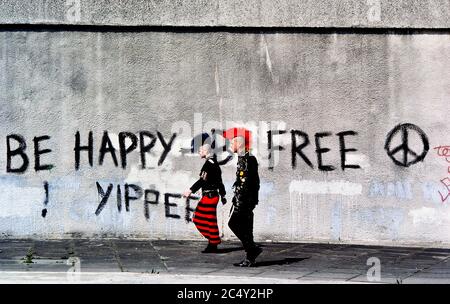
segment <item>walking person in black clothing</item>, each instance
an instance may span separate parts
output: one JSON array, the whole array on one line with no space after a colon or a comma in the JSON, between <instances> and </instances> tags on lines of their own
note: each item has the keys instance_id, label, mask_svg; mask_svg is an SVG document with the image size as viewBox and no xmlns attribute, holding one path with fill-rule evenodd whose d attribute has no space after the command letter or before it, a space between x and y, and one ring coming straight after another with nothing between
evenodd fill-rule
<instances>
[{"instance_id":1,"label":"walking person in black clothing","mask_svg":"<svg viewBox=\"0 0 450 304\"><path fill-rule=\"evenodd\" d=\"M187 197L201 189L202 189L202 196L194 212L193 221L196 227L203 236L208 239L208 246L201 252L206 253L216 253L218 244L220 244L221 240L217 223L217 205L219 201L219 194L224 205L226 202L226 194L221 175L221 170L216 158L211 149L210 138L207 133L203 133L200 138L194 138L191 143L191 151L194 152L198 149L199 156L206 160L200 172L200 178L194 183L190 189L185 191L183 196Z\"/></svg>"},{"instance_id":2,"label":"walking person in black clothing","mask_svg":"<svg viewBox=\"0 0 450 304\"><path fill-rule=\"evenodd\" d=\"M250 267L254 266L256 258L261 254L262 249L255 244L253 237L253 228L254 216L253 211L258 203L258 192L260 187L260 183L258 171L258 163L255 157L249 153L250 145L250 131L234 128L224 132L224 137L228 138L232 138L231 144L231 148L233 152L238 154L238 159L236 175L236 180L233 186L234 192L232 212L228 225L233 232L241 241L246 252L245 258L239 263L233 265L243 267Z\"/></svg>"}]
</instances>

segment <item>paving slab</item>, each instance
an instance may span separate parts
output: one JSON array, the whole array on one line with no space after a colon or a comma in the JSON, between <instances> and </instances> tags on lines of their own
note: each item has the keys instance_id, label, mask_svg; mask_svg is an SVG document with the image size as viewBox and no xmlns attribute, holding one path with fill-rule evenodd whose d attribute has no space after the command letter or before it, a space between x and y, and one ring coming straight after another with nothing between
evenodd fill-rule
<instances>
[{"instance_id":1,"label":"paving slab","mask_svg":"<svg viewBox=\"0 0 450 304\"><path fill-rule=\"evenodd\" d=\"M311 283L316 282L343 283L405 283L450 282L450 250L431 248L402 248L377 246L294 243L260 243L264 251L258 258L254 268L240 268L232 265L244 257L245 253L239 242L229 242L220 246L221 252L217 254L202 254L201 250L205 247L205 242L191 241L140 240L126 239L75 239L60 240L0 240L0 282L7 281L29 283L30 281L45 282L65 278L71 283L70 275L85 275L87 282L122 282L120 280L138 282L155 282L155 275L170 275L163 278L176 282L181 281L178 276L196 276L196 280L206 283L214 283L211 278L226 281L236 277L251 282L257 279L265 279L271 282ZM378 257L381 263L380 281L370 282L367 277L367 272L372 265L366 265L369 257ZM134 274L138 279L116 275L120 273ZM28 258L32 263L23 263Z\"/></svg>"}]
</instances>

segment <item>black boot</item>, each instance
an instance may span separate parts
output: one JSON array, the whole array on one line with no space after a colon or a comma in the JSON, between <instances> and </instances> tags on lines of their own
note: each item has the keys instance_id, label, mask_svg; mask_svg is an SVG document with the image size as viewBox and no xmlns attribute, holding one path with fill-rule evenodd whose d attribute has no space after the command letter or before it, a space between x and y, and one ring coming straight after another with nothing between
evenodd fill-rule
<instances>
[{"instance_id":1,"label":"black boot","mask_svg":"<svg viewBox=\"0 0 450 304\"><path fill-rule=\"evenodd\" d=\"M254 248L247 253L247 258L250 262L254 264L256 259L262 252L263 251L261 247L255 246Z\"/></svg>"},{"instance_id":2,"label":"black boot","mask_svg":"<svg viewBox=\"0 0 450 304\"><path fill-rule=\"evenodd\" d=\"M254 265L254 261L253 263L247 258L245 258L245 259L238 263L234 263L233 265L237 267L253 267Z\"/></svg>"},{"instance_id":3,"label":"black boot","mask_svg":"<svg viewBox=\"0 0 450 304\"><path fill-rule=\"evenodd\" d=\"M217 253L218 251L217 245L216 244L212 244L208 243L207 247L201 252L204 253Z\"/></svg>"},{"instance_id":4,"label":"black boot","mask_svg":"<svg viewBox=\"0 0 450 304\"><path fill-rule=\"evenodd\" d=\"M234 263L233 265L239 267L255 267L256 265L255 259L261 254L263 250L259 247L256 247L248 252L247 251L246 257L242 261L238 263Z\"/></svg>"}]
</instances>

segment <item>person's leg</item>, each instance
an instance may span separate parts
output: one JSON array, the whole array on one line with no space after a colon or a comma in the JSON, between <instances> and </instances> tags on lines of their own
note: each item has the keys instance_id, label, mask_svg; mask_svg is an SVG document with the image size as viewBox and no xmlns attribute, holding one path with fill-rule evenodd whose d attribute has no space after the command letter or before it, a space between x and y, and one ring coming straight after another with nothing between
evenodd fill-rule
<instances>
[{"instance_id":1,"label":"person's leg","mask_svg":"<svg viewBox=\"0 0 450 304\"><path fill-rule=\"evenodd\" d=\"M253 239L253 213L252 209L244 208L241 207L239 210L235 210L230 218L228 225L234 234L239 238L242 243L245 250L247 251L255 246Z\"/></svg>"},{"instance_id":2,"label":"person's leg","mask_svg":"<svg viewBox=\"0 0 450 304\"><path fill-rule=\"evenodd\" d=\"M200 200L194 213L193 221L196 227L203 236L208 239L208 245L203 252L213 252L217 251L217 245L221 243L217 222L217 218L216 211L218 201L218 197L210 198L206 197L202 197L202 199Z\"/></svg>"},{"instance_id":3,"label":"person's leg","mask_svg":"<svg viewBox=\"0 0 450 304\"><path fill-rule=\"evenodd\" d=\"M240 226L241 240L243 244L245 251L248 252L254 247L253 236L252 232L253 220L253 213L251 210L247 209L242 209L240 213Z\"/></svg>"},{"instance_id":4,"label":"person's leg","mask_svg":"<svg viewBox=\"0 0 450 304\"><path fill-rule=\"evenodd\" d=\"M219 201L219 197L218 196L212 199L212 204L214 204L205 211L208 211L210 215L215 216L211 220L210 238L210 242L211 244L216 246L221 243L221 241L218 224L217 221L217 206Z\"/></svg>"},{"instance_id":5,"label":"person's leg","mask_svg":"<svg viewBox=\"0 0 450 304\"><path fill-rule=\"evenodd\" d=\"M245 259L239 263L233 265L243 267L248 267L252 266L255 262L256 258L263 250L254 244L253 233L253 223L254 219L253 208L248 208L246 209L240 209L230 220L229 225L232 230L241 241L244 247L246 254Z\"/></svg>"},{"instance_id":6,"label":"person's leg","mask_svg":"<svg viewBox=\"0 0 450 304\"><path fill-rule=\"evenodd\" d=\"M234 210L230 217L228 224L229 227L234 234L240 239L239 234L240 236L239 226L238 215Z\"/></svg>"},{"instance_id":7,"label":"person's leg","mask_svg":"<svg viewBox=\"0 0 450 304\"><path fill-rule=\"evenodd\" d=\"M235 209L234 209L232 214L229 220L228 225L231 230L241 242L244 248L244 250L248 250L246 248L247 243L246 245L245 237L243 232L242 225L243 221L241 212ZM236 266L240 266L243 263L245 262L246 258L244 258L241 262L233 264Z\"/></svg>"},{"instance_id":8,"label":"person's leg","mask_svg":"<svg viewBox=\"0 0 450 304\"><path fill-rule=\"evenodd\" d=\"M248 244L246 252L247 252L247 259L253 263L255 263L256 258L262 251L262 249L255 244L254 239L253 233L254 215L253 211L254 207L252 207L249 211L248 219L247 221L248 225L247 225L246 229L248 240L247 239Z\"/></svg>"},{"instance_id":9,"label":"person's leg","mask_svg":"<svg viewBox=\"0 0 450 304\"><path fill-rule=\"evenodd\" d=\"M242 208L234 209L232 216L231 216L228 224L233 233L238 237L242 244L246 252L246 256L241 262L233 264L234 266L245 267L250 266L251 262L247 259L248 253L252 247L252 241L251 236L249 233L249 220L251 219L250 214L248 211Z\"/></svg>"},{"instance_id":10,"label":"person's leg","mask_svg":"<svg viewBox=\"0 0 450 304\"><path fill-rule=\"evenodd\" d=\"M229 220L228 225L231 230L241 242L245 250L247 244L243 227L244 220L243 215L241 211L234 210Z\"/></svg>"}]
</instances>

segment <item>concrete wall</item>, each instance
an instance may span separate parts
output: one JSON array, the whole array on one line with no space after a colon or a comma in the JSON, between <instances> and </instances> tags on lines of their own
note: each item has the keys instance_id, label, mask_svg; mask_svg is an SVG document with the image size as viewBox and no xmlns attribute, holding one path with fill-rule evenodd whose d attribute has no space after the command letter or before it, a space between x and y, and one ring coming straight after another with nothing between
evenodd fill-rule
<instances>
[{"instance_id":1,"label":"concrete wall","mask_svg":"<svg viewBox=\"0 0 450 304\"><path fill-rule=\"evenodd\" d=\"M344 27L381 28L448 28L450 24L450 0L400 0L396 1L388 0L236 0L49 0L30 0L26 1L4 0L0 3L0 20L6 24L72 24L136 26L184 26L213 27L222 26L237 27L323 27L340 28Z\"/></svg>"},{"instance_id":2,"label":"concrete wall","mask_svg":"<svg viewBox=\"0 0 450 304\"><path fill-rule=\"evenodd\" d=\"M145 27L148 19L120 13L119 17L109 14L81 14L81 23L145 25L135 29L72 26L61 28L44 25L52 23L71 24L47 12L43 15L27 14L32 6L25 7L18 1L3 2L0 33L0 188L0 233L5 237L117 236L176 239L201 239L189 217L185 200L176 197L196 180L202 161L182 149L188 148L191 137L201 132L242 125L253 130L254 152L260 163L261 188L259 205L255 211L255 236L257 240L339 242L402 245L450 246L450 201L446 178L450 178L446 150L433 148L449 145L450 51L447 6L438 8L441 14L431 21L427 17L437 12L433 3L419 5L419 1L401 1L381 7L389 16L384 27L440 28L445 30L382 33L342 30L302 31L301 26L341 27L354 25L351 18L339 20L319 14L317 21L283 18L278 25L300 27L295 30L278 31L269 29L277 19L266 8L259 19L250 19L242 26L264 26L264 29L214 29L200 30ZM119 133L126 131L139 135L143 131L152 132L156 140L143 169L139 151L141 145L128 154L125 169L121 165ZM211 7L212 24L200 21L185 12L189 5L185 3L173 20L170 8L155 25L171 19L177 25L195 26L227 24L237 28L242 16L232 11L227 18L218 8ZM9 137L11 152L17 148L17 141L10 134L20 134L25 142L29 166L21 173L7 171ZM124 203L125 184L133 184L148 190L148 201L154 201L156 190L159 194L158 204L145 203L144 198L130 201L128 211ZM81 152L80 167L76 170L74 148L78 131L83 145L87 144L90 130L93 135L93 167L89 165L87 151ZM346 6L362 7L365 1L313 2L303 4L314 12L328 2L333 11L348 13ZM312 169L293 148L291 130L307 133L310 142L302 151L311 162ZM110 153L106 154L103 164L99 164L99 153L105 129L114 147L118 163L116 167ZM236 158L221 167L230 202ZM272 169L270 169L267 130L287 130L284 134L273 136L273 145L283 146L284 150L274 152ZM345 147L358 150L346 152L346 163L360 166L343 170L338 132L356 132L344 137ZM230 204L219 208L219 223L226 239L234 238L226 226ZM421 7L425 10L403 18L401 12L390 14L401 3L408 12L407 2ZM40 155L40 165L53 164L52 168L35 169L35 142L39 142L38 150L53 150ZM322 154L322 164L335 166L331 172L319 167L316 138L322 148L331 150ZM403 141L415 153L404 154L402 149L391 157L386 153L400 145ZM63 11L64 1L44 1L44 7ZM19 168L23 162L21 156L10 154L10 169ZM157 131L166 143L176 134L167 157L160 159L165 149ZM102 209L99 205L111 182L111 194ZM37 28L5 24L43 23ZM133 3L142 6L145 1L127 1L122 4L127 8ZM118 184L121 192L121 202L116 201ZM301 145L304 137L297 135L296 146ZM366 28L369 24L361 19L357 24ZM223 160L229 152L222 152L218 157ZM135 196L135 188L130 188L129 196ZM388 134L401 123L403 128ZM192 200L189 207L194 208L197 201ZM412 163L422 153L422 160Z\"/></svg>"}]
</instances>

